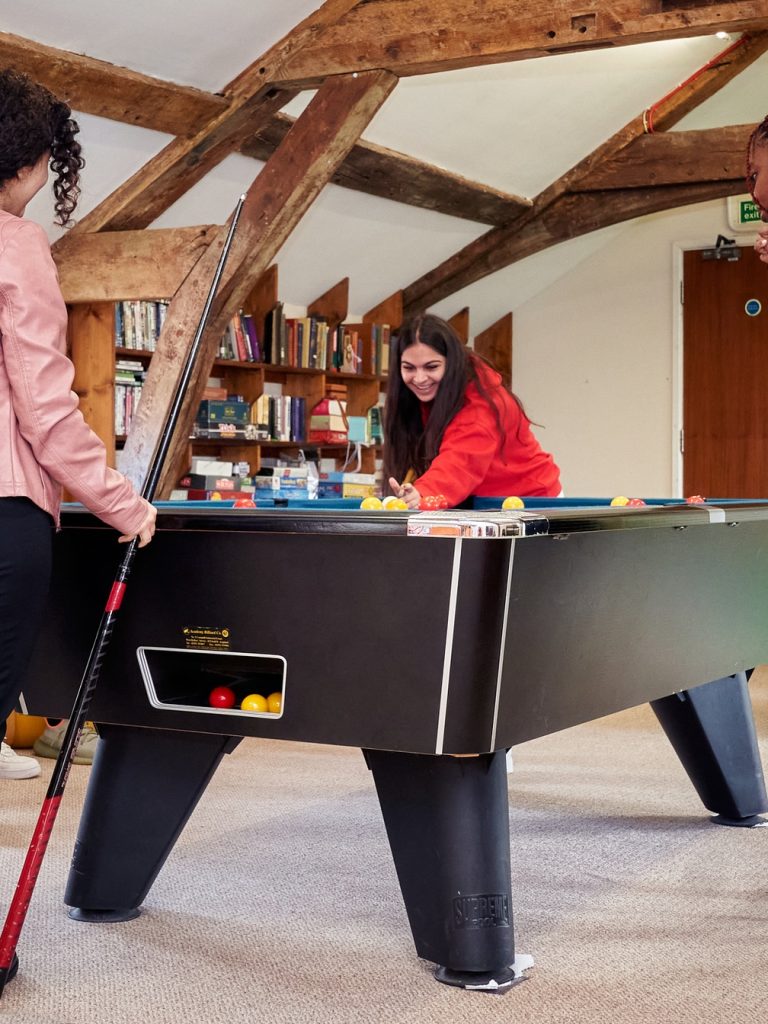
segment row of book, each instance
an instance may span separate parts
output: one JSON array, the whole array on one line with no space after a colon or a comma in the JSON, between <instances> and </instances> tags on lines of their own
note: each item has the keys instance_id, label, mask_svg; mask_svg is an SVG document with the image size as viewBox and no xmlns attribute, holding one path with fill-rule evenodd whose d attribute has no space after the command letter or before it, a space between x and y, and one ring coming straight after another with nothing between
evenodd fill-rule
<instances>
[{"instance_id":1,"label":"row of book","mask_svg":"<svg viewBox=\"0 0 768 1024\"><path fill-rule=\"evenodd\" d=\"M342 323L332 329L325 318L316 316L298 317L284 317L283 303L278 303L265 317L263 344L261 348L263 362L275 365L359 374L386 375L389 367L390 326L383 324L367 324L364 331L359 325ZM370 331L370 346L364 336Z\"/></svg>"},{"instance_id":2,"label":"row of book","mask_svg":"<svg viewBox=\"0 0 768 1024\"><path fill-rule=\"evenodd\" d=\"M219 348L219 358L247 362L262 362L263 353L253 316L240 312L231 319L222 338Z\"/></svg>"},{"instance_id":3,"label":"row of book","mask_svg":"<svg viewBox=\"0 0 768 1024\"><path fill-rule=\"evenodd\" d=\"M292 442L302 442L306 440L306 401L305 397L284 395L277 396L269 395L261 395L251 406L251 419L256 425L259 437L263 439Z\"/></svg>"},{"instance_id":4,"label":"row of book","mask_svg":"<svg viewBox=\"0 0 768 1024\"><path fill-rule=\"evenodd\" d=\"M127 435L130 430L135 413L139 403L146 371L144 365L138 360L121 359L116 361L115 372L114 413L115 434L121 436Z\"/></svg>"},{"instance_id":5,"label":"row of book","mask_svg":"<svg viewBox=\"0 0 768 1024\"><path fill-rule=\"evenodd\" d=\"M115 302L115 347L147 351L154 351L167 313L169 302L164 300L151 301L141 300L126 301Z\"/></svg>"},{"instance_id":6,"label":"row of book","mask_svg":"<svg viewBox=\"0 0 768 1024\"><path fill-rule=\"evenodd\" d=\"M265 318L260 337L259 326L250 314L240 312L231 319L220 342L218 358L231 360L344 373L386 375L389 367L390 327L385 324L366 325L366 336L370 330L370 344L366 344L361 330L355 324L340 324L332 330L324 317L285 317L282 303L278 302ZM154 352L170 304L164 300L150 301L119 301L115 305L115 347Z\"/></svg>"}]
</instances>

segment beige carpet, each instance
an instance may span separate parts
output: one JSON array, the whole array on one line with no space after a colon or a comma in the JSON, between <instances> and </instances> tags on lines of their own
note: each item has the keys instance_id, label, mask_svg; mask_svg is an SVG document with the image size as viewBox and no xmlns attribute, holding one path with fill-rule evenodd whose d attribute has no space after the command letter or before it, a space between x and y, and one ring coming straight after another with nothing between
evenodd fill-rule
<instances>
[{"instance_id":1,"label":"beige carpet","mask_svg":"<svg viewBox=\"0 0 768 1024\"><path fill-rule=\"evenodd\" d=\"M537 962L527 981L502 996L463 992L440 985L415 955L371 780L358 750L248 740L226 759L151 892L142 917L129 924L102 926L69 921L61 900L88 768L74 767L19 945L21 971L0 1000L0 1017L18 1024L328 1024L425 1024L507 1022L733 1024L761 1019L768 969L768 829L740 830L712 826L650 711L639 709L523 745L515 751L515 772L510 778L513 883L518 951L532 954ZM45 761L43 779L0 783L0 904L5 915L53 765ZM752 680L764 760L768 764L768 673Z\"/></svg>"}]
</instances>

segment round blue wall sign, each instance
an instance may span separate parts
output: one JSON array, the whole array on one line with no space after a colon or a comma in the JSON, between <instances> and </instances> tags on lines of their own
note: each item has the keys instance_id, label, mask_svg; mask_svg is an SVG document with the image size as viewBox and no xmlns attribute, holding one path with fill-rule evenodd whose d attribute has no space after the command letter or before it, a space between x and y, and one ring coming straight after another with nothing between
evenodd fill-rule
<instances>
[{"instance_id":1,"label":"round blue wall sign","mask_svg":"<svg viewBox=\"0 0 768 1024\"><path fill-rule=\"evenodd\" d=\"M756 299L749 299L745 304L745 311L748 316L753 317L759 315L762 309L761 302Z\"/></svg>"}]
</instances>

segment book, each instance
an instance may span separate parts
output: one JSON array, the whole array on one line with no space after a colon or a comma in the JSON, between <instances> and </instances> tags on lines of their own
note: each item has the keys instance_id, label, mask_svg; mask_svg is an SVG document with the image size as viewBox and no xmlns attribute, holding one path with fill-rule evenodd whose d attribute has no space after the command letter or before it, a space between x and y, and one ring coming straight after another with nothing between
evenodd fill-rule
<instances>
[{"instance_id":1,"label":"book","mask_svg":"<svg viewBox=\"0 0 768 1024\"><path fill-rule=\"evenodd\" d=\"M193 489L227 491L236 491L240 489L241 481L240 477L202 474L188 474L179 481L180 485Z\"/></svg>"},{"instance_id":2,"label":"book","mask_svg":"<svg viewBox=\"0 0 768 1024\"><path fill-rule=\"evenodd\" d=\"M249 340L250 349L253 361L261 361L262 357L261 349L255 323L252 316L244 313L241 318L244 330Z\"/></svg>"},{"instance_id":3,"label":"book","mask_svg":"<svg viewBox=\"0 0 768 1024\"><path fill-rule=\"evenodd\" d=\"M215 400L205 399L200 402L197 415L197 422L202 427L209 427L219 424L226 424L243 425L250 422L250 406L247 402L232 400Z\"/></svg>"}]
</instances>

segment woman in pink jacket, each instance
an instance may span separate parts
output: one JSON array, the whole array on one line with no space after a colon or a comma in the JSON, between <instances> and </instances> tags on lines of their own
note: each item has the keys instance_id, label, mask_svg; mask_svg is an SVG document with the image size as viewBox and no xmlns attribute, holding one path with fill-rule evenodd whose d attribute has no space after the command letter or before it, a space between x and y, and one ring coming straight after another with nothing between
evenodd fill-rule
<instances>
[{"instance_id":1,"label":"woman in pink jacket","mask_svg":"<svg viewBox=\"0 0 768 1024\"><path fill-rule=\"evenodd\" d=\"M105 448L83 419L72 386L74 369L66 354L67 314L46 234L40 226L23 218L28 201L47 184L49 166L55 175L53 186L56 221L68 225L79 195L79 172L83 165L70 108L24 75L8 70L0 71L0 741L4 735L6 719L16 704L43 612L49 580L53 532L58 523L62 487L120 533L122 542L138 536L143 547L154 534L155 509L140 497L126 478L107 466ZM31 778L41 773L34 758L18 756L4 741L0 746L0 779Z\"/></svg>"},{"instance_id":2,"label":"woman in pink jacket","mask_svg":"<svg viewBox=\"0 0 768 1024\"><path fill-rule=\"evenodd\" d=\"M404 323L393 337L385 412L384 472L391 492L403 499L410 508L426 507L431 499L444 499L448 507L456 507L472 496L558 496L561 492L559 470L551 455L544 451L530 429L530 422L517 398L503 384L500 374L463 344L449 324L433 314L422 314Z\"/></svg>"}]
</instances>

